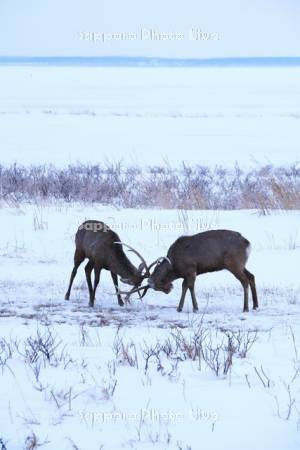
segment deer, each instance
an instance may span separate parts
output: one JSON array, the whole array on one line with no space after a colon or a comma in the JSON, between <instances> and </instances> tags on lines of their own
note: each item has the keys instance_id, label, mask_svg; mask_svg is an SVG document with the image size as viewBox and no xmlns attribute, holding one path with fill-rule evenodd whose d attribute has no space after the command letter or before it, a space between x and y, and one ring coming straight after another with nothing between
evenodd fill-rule
<instances>
[{"instance_id":1,"label":"deer","mask_svg":"<svg viewBox=\"0 0 300 450\"><path fill-rule=\"evenodd\" d=\"M94 307L96 290L99 283L101 270L104 269L109 270L115 287L119 305L124 306L120 291L118 287L118 275L122 282L133 286L132 290L136 289L150 273L147 270L147 265L145 260L140 253L127 244L122 243L117 233L110 229L107 225L100 221L94 220L88 220L79 226L75 236L75 241L74 266L70 278L68 289L65 295L65 300L69 300L72 286L75 277L79 266L86 259L88 259L85 269L86 280L89 292L89 306ZM128 248L140 258L141 262L140 266L136 268L127 257L123 249L123 246ZM92 286L91 274L94 269L94 283ZM145 294L146 288L142 296L139 294L141 299ZM131 294L130 290L128 294L127 299Z\"/></svg>"},{"instance_id":2,"label":"deer","mask_svg":"<svg viewBox=\"0 0 300 450\"><path fill-rule=\"evenodd\" d=\"M243 288L244 294L244 303L243 312L249 312L248 299L249 284L251 289L253 305L255 311L258 307L258 300L254 275L245 268L250 253L251 247L250 242L238 232L227 230L210 230L190 236L181 236L171 245L167 253L167 256L159 258L147 268L150 274L150 268L155 265L154 271L148 278L148 285L143 287L147 290L150 288L169 294L173 287L172 282L177 279L183 278L181 297L177 309L178 313L182 311L187 291L189 289L191 296L194 312L199 311L194 288L197 275L212 272L220 271L225 269L232 273L240 282ZM129 291L128 296L140 291L142 288L141 286Z\"/></svg>"}]
</instances>

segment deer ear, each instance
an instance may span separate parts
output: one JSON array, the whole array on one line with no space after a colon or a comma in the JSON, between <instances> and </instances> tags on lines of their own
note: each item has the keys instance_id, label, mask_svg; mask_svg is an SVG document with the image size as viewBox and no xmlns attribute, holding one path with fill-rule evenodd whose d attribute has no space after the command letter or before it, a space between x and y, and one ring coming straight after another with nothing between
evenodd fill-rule
<instances>
[{"instance_id":1,"label":"deer ear","mask_svg":"<svg viewBox=\"0 0 300 450\"><path fill-rule=\"evenodd\" d=\"M142 273L143 269L145 269L145 267L144 263L141 263L138 268L138 272L141 273Z\"/></svg>"}]
</instances>

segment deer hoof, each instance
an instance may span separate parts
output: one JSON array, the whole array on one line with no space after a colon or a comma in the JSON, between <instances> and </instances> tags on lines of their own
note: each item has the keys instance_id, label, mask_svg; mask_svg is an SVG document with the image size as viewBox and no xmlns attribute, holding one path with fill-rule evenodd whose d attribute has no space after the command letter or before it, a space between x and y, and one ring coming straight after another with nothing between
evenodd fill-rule
<instances>
[{"instance_id":1,"label":"deer hoof","mask_svg":"<svg viewBox=\"0 0 300 450\"><path fill-rule=\"evenodd\" d=\"M198 312L198 306L197 308L193 308L193 312L196 313Z\"/></svg>"},{"instance_id":2,"label":"deer hoof","mask_svg":"<svg viewBox=\"0 0 300 450\"><path fill-rule=\"evenodd\" d=\"M178 312L182 312L182 308L179 308L178 306L177 311Z\"/></svg>"},{"instance_id":3,"label":"deer hoof","mask_svg":"<svg viewBox=\"0 0 300 450\"><path fill-rule=\"evenodd\" d=\"M245 312L249 312L249 308L244 308L243 310L244 314Z\"/></svg>"},{"instance_id":4,"label":"deer hoof","mask_svg":"<svg viewBox=\"0 0 300 450\"><path fill-rule=\"evenodd\" d=\"M122 306L120 307L124 306L124 302L121 300L118 301L119 306Z\"/></svg>"},{"instance_id":5,"label":"deer hoof","mask_svg":"<svg viewBox=\"0 0 300 450\"><path fill-rule=\"evenodd\" d=\"M89 307L93 308L94 306L94 302L89 301L91 302L89 302Z\"/></svg>"},{"instance_id":6,"label":"deer hoof","mask_svg":"<svg viewBox=\"0 0 300 450\"><path fill-rule=\"evenodd\" d=\"M69 300L69 296L70 297L67 293L65 296L65 300Z\"/></svg>"}]
</instances>

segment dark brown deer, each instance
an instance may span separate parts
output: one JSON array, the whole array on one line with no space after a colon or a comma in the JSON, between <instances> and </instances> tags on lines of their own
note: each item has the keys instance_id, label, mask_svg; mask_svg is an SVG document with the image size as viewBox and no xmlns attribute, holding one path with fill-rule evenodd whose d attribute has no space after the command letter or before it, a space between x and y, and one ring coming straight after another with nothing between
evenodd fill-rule
<instances>
[{"instance_id":1,"label":"dark brown deer","mask_svg":"<svg viewBox=\"0 0 300 450\"><path fill-rule=\"evenodd\" d=\"M181 237L174 242L169 249L166 257L159 259L153 272L149 278L147 287L168 294L171 290L173 286L172 281L179 278L183 278L181 298L177 309L178 313L182 311L187 290L189 289L191 294L194 312L198 310L197 302L194 289L195 281L197 275L227 269L239 280L243 287L244 293L244 312L249 312L248 301L248 289L250 284L252 295L253 305L253 309L257 309L258 303L254 275L248 271L245 267L250 251L250 242L241 235L240 233L228 230L214 230L204 232L191 236L185 236ZM134 292L140 291L141 287L129 292L129 296ZM153 264L147 268L149 270Z\"/></svg>"},{"instance_id":2,"label":"dark brown deer","mask_svg":"<svg viewBox=\"0 0 300 450\"><path fill-rule=\"evenodd\" d=\"M145 277L151 275L147 270L147 265L143 257L135 250L126 244L122 244L118 235L106 225L102 222L94 220L88 220L81 225L78 230L75 237L75 243L76 247L74 257L74 267L72 271L68 289L64 299L69 300L72 284L76 275L79 266L87 257L88 261L85 267L86 278L89 291L89 306L93 307L94 305L96 291L100 278L100 273L103 268L110 271L113 282L115 286L119 305L123 306L124 304L118 288L118 274L122 282L132 285L134 290L141 284ZM142 262L138 269L132 264L125 254L122 246L124 245L137 255L138 255ZM94 284L92 287L91 274L94 269ZM132 292L129 290L128 298ZM147 290L144 290L143 296Z\"/></svg>"}]
</instances>

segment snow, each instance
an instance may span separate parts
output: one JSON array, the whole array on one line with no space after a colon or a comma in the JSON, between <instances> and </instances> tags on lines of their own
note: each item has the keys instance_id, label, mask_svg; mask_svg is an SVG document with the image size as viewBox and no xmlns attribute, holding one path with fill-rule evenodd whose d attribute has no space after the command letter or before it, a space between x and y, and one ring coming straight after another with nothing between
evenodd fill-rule
<instances>
[{"instance_id":1,"label":"snow","mask_svg":"<svg viewBox=\"0 0 300 450\"><path fill-rule=\"evenodd\" d=\"M299 361L300 320L299 311L300 291L298 271L300 251L299 211L282 211L263 216L256 211L187 211L184 217L175 210L120 210L100 205L56 203L8 205L2 202L0 212L2 231L0 238L1 300L0 371L0 437L9 450L29 448L34 439L46 449L149 449L197 449L203 446L209 450L235 450L239 449L290 450L300 447L298 429L300 392ZM123 308L119 307L108 272L102 272L93 311L88 306L88 297L82 264L77 274L69 302L63 300L72 266L76 227L86 218L100 219L114 227L124 242L132 245L144 255L149 262L166 253L169 246L179 234L197 232L210 228L227 228L241 231L251 242L252 249L247 266L256 276L260 306L259 310L242 313L242 288L231 274L221 272L198 277L196 289L200 312L193 315L191 301L188 296L182 313L177 313L181 282L176 281L174 290L168 295L150 291L142 302L136 298ZM218 376L203 359L188 357L188 344L202 328L205 332L207 345L216 348L217 343L226 342L226 333L241 333L245 341L248 331L252 337L257 333L254 343L245 356L238 352L233 355L233 364L226 375L222 369ZM53 338L53 351L48 360L40 350L35 358L27 338L38 343ZM145 356L150 348L172 342L172 353L151 357L147 368ZM182 346L175 351L175 336L180 337ZM137 264L137 258L129 253L129 257Z\"/></svg>"},{"instance_id":2,"label":"snow","mask_svg":"<svg viewBox=\"0 0 300 450\"><path fill-rule=\"evenodd\" d=\"M106 157L110 162L122 160L124 164L161 164L167 160L173 167L183 162L212 165L216 164L231 165L236 161L245 166L270 163L281 164L299 159L299 147L300 91L299 87L300 71L299 67L241 68L140 68L48 67L29 66L17 67L1 66L0 71L1 87L0 104L1 163L8 164L17 161L24 164L38 164L51 163L61 166L78 162L103 163Z\"/></svg>"},{"instance_id":3,"label":"snow","mask_svg":"<svg viewBox=\"0 0 300 450\"><path fill-rule=\"evenodd\" d=\"M203 447L207 450L292 450L299 448L300 374L300 326L299 303L300 211L259 211L253 210L217 211L195 211L123 209L95 204L36 201L19 203L11 199L0 202L0 293L0 449L8 450L43 448L47 450L81 449L196 450ZM288 165L299 159L299 128L300 110L299 68L162 68L0 67L0 106L1 164L53 164L62 168L71 163L101 163L119 161L126 165L192 164L257 166L267 163ZM247 268L255 274L260 308L243 314L242 287L232 275L226 271L199 276L196 285L199 313L192 313L191 299L187 296L182 313L176 312L181 290L181 280L177 280L170 295L149 290L143 301L134 298L122 308L118 305L109 272L102 271L94 309L89 308L83 263L79 268L69 302L64 299L73 263L74 236L78 226L86 219L102 220L118 233L122 241L135 247L150 262L166 254L169 247L179 235L221 228L239 231L252 243ZM137 256L127 253L134 263L138 264Z\"/></svg>"}]
</instances>

